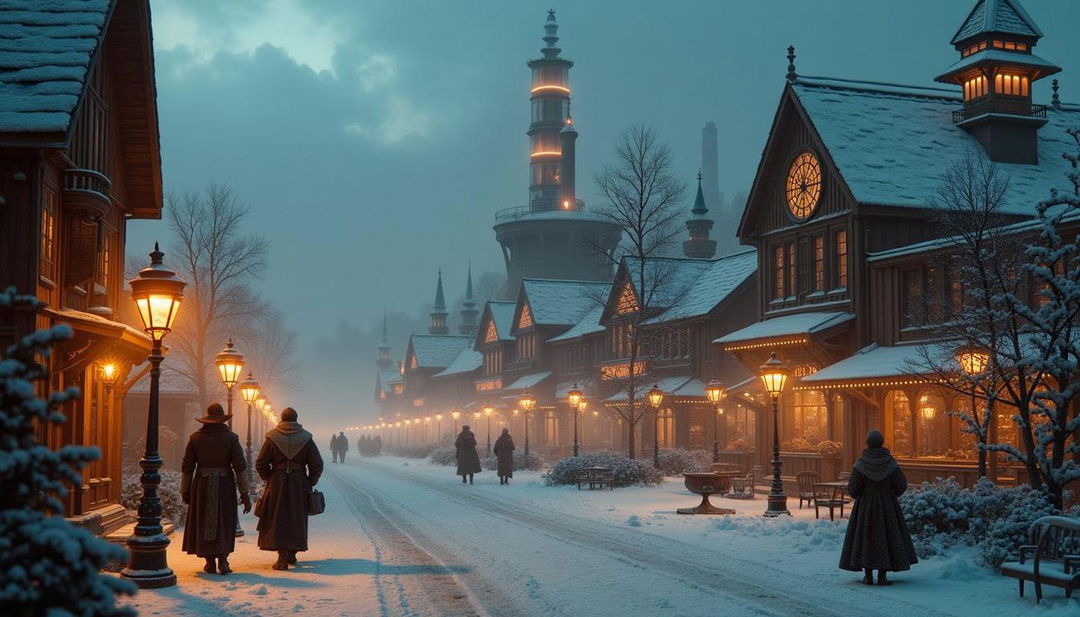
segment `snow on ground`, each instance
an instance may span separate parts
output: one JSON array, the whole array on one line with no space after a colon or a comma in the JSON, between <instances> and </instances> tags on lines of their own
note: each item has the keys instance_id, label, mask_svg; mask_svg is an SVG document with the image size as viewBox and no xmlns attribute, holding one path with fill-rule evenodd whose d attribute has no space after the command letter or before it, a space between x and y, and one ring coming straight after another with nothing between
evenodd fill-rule
<instances>
[{"instance_id":1,"label":"snow on ground","mask_svg":"<svg viewBox=\"0 0 1080 617\"><path fill-rule=\"evenodd\" d=\"M300 571L271 571L272 554L255 550L252 518L245 517L244 526L250 535L240 539L232 564L238 573L225 577L200 573L201 561L181 554L177 535L170 549L170 563L181 578L177 588L142 591L132 602L143 615L364 615L617 616L810 615L873 616L990 615L1075 616L1080 603L1051 588L1038 608L1031 596L1018 599L1015 582L975 565L975 552L967 549L923 561L908 572L895 574L893 587L868 587L857 583L861 575L836 568L847 521L814 520L812 508L798 509L798 499L789 499L792 518L764 519L765 498L746 500L714 499L712 503L736 509L736 515L723 517L676 515L675 507L696 505L699 498L685 490L677 477L660 486L591 491L545 486L539 472L518 472L509 486L501 486L492 472L479 473L475 486L462 486L451 468L413 459L382 457L375 459L352 458L344 465L329 464L321 487L327 495L327 513L312 519L312 551L302 555Z\"/></svg>"}]
</instances>

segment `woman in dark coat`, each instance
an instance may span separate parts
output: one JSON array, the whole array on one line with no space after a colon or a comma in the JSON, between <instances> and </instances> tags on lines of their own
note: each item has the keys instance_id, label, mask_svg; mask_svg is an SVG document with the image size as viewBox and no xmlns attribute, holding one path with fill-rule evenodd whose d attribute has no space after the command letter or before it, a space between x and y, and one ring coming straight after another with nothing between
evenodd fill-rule
<instances>
[{"instance_id":1,"label":"woman in dark coat","mask_svg":"<svg viewBox=\"0 0 1080 617\"><path fill-rule=\"evenodd\" d=\"M457 436L455 444L457 459L457 475L462 476L462 482L472 484L473 482L473 475L482 471L480 460L476 449L477 443L475 435L467 425L462 427L461 433Z\"/></svg>"},{"instance_id":2,"label":"woman in dark coat","mask_svg":"<svg viewBox=\"0 0 1080 617\"><path fill-rule=\"evenodd\" d=\"M513 453L515 446L507 428L503 428L500 436L494 445L493 451L497 458L498 463L497 468L497 473L500 480L500 484L508 484L510 479L513 475Z\"/></svg>"},{"instance_id":3,"label":"woman in dark coat","mask_svg":"<svg viewBox=\"0 0 1080 617\"><path fill-rule=\"evenodd\" d=\"M182 463L181 498L188 505L183 540L183 551L205 558L204 572L211 573L218 572L223 575L232 572L227 559L235 547L235 530L237 526L237 490L246 513L251 510L245 459L237 435L225 424L231 416L226 415L221 405L216 403L209 406L205 416L196 419L204 425L189 437Z\"/></svg>"},{"instance_id":4,"label":"woman in dark coat","mask_svg":"<svg viewBox=\"0 0 1080 617\"><path fill-rule=\"evenodd\" d=\"M308 550L308 497L323 472L323 461L311 434L297 422L298 414L292 407L283 410L280 423L268 433L255 463L255 469L266 485L255 515L259 516L258 531L258 545L261 550L277 551L279 557L272 567L276 570L287 570L289 565L297 563L296 552Z\"/></svg>"},{"instance_id":5,"label":"woman in dark coat","mask_svg":"<svg viewBox=\"0 0 1080 617\"><path fill-rule=\"evenodd\" d=\"M902 513L898 498L907 488L906 478L888 449L883 447L884 436L877 430L871 430L866 437L867 448L854 466L848 485L848 493L856 500L851 512L839 566L845 570L864 571L863 583L873 585L873 570L878 570L878 585L889 585L886 575L886 571L904 571L917 562L914 546Z\"/></svg>"}]
</instances>

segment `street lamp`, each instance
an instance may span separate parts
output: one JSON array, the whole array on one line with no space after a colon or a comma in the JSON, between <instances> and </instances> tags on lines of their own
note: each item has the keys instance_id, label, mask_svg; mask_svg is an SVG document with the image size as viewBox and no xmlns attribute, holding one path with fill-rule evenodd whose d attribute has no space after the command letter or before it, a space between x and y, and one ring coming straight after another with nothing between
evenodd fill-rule
<instances>
[{"instance_id":1,"label":"street lamp","mask_svg":"<svg viewBox=\"0 0 1080 617\"><path fill-rule=\"evenodd\" d=\"M486 424L487 436L487 453L490 454L491 452L491 417L495 409L488 403L484 408L484 414L487 418Z\"/></svg>"},{"instance_id":2,"label":"street lamp","mask_svg":"<svg viewBox=\"0 0 1080 617\"><path fill-rule=\"evenodd\" d=\"M232 416L232 390L240 378L244 364L244 357L235 347L231 337L226 346L215 358L215 363L218 369L221 380L227 390L227 413ZM232 420L230 416L229 425L232 428Z\"/></svg>"},{"instance_id":3,"label":"street lamp","mask_svg":"<svg viewBox=\"0 0 1080 617\"><path fill-rule=\"evenodd\" d=\"M242 398L247 405L246 450L246 459L248 473L250 477L252 462L252 442L251 429L253 404L260 395L260 385L253 377L250 371L247 378L240 383L240 390Z\"/></svg>"},{"instance_id":4,"label":"street lamp","mask_svg":"<svg viewBox=\"0 0 1080 617\"><path fill-rule=\"evenodd\" d=\"M166 550L170 542L163 532L161 521L161 503L157 491L161 479L158 471L164 464L158 452L160 364L163 360L162 339L171 331L183 294L185 283L163 265L163 254L155 243L150 265L139 272L138 276L130 282L133 298L145 331L152 341L152 351L148 358L150 365L150 385L145 452L139 463L142 470L140 482L143 491L138 506L138 522L127 542L129 553L128 565L122 572L123 576L132 580L141 588L155 588L171 586L176 583L176 576L167 563Z\"/></svg>"},{"instance_id":5,"label":"street lamp","mask_svg":"<svg viewBox=\"0 0 1080 617\"><path fill-rule=\"evenodd\" d=\"M663 391L659 389L658 384L654 384L654 386L648 391L647 396L649 403L654 409L654 458L653 456L654 467L659 468L659 460L658 456L659 448L659 420L660 406L663 400L664 395Z\"/></svg>"},{"instance_id":6,"label":"street lamp","mask_svg":"<svg viewBox=\"0 0 1080 617\"><path fill-rule=\"evenodd\" d=\"M458 433L458 421L461 416L461 412L458 410L453 410L450 415L451 415L454 422L454 435L456 436Z\"/></svg>"},{"instance_id":7,"label":"street lamp","mask_svg":"<svg viewBox=\"0 0 1080 617\"><path fill-rule=\"evenodd\" d=\"M977 420L979 415L975 412L977 400L978 377L987 373L990 362L990 355L984 348L973 345L962 345L955 353L957 362L961 367L962 371L968 375L972 383L971 394L971 404L972 416ZM991 443L997 443L997 424L994 412L994 402L991 388L985 388L987 399L987 408L985 413L986 423L986 442ZM986 476L991 480L997 482L997 456L991 452L986 452L979 460L979 472L981 476ZM989 463L989 470L985 466Z\"/></svg>"},{"instance_id":8,"label":"street lamp","mask_svg":"<svg viewBox=\"0 0 1080 617\"><path fill-rule=\"evenodd\" d=\"M786 506L786 497L781 477L781 465L778 430L778 404L779 398L785 387L789 374L787 366L777 358L776 352L772 352L769 359L759 368L759 376L765 389L772 398L773 416L773 476L771 490L767 498L767 509L764 515L768 517L773 517L790 514Z\"/></svg>"},{"instance_id":9,"label":"street lamp","mask_svg":"<svg viewBox=\"0 0 1080 617\"><path fill-rule=\"evenodd\" d=\"M714 378L707 385L705 389L709 401L713 404L715 409L714 426L713 463L719 462L719 426L721 417L724 412L721 403L726 397L726 389L723 383Z\"/></svg>"},{"instance_id":10,"label":"street lamp","mask_svg":"<svg viewBox=\"0 0 1080 617\"><path fill-rule=\"evenodd\" d=\"M435 438L436 443L441 442L441 420L443 416L440 412L434 415L436 422L436 440Z\"/></svg>"},{"instance_id":11,"label":"street lamp","mask_svg":"<svg viewBox=\"0 0 1080 617\"><path fill-rule=\"evenodd\" d=\"M579 428L578 424L579 408L583 396L576 383L573 388L567 393L568 401L571 407L574 417L574 427L573 456L579 456Z\"/></svg>"},{"instance_id":12,"label":"street lamp","mask_svg":"<svg viewBox=\"0 0 1080 617\"><path fill-rule=\"evenodd\" d=\"M536 401L527 391L519 397L519 405L524 413L525 437L525 442L524 451L526 458L529 454L529 418L531 410L535 407Z\"/></svg>"}]
</instances>

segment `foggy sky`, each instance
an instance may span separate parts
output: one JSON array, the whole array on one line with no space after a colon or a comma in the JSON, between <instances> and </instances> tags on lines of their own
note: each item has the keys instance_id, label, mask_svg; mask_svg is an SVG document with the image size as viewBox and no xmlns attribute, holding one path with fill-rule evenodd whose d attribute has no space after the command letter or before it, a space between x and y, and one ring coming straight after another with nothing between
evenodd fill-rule
<instances>
[{"instance_id":1,"label":"foggy sky","mask_svg":"<svg viewBox=\"0 0 1080 617\"><path fill-rule=\"evenodd\" d=\"M249 229L270 240L270 269L257 288L285 312L289 325L299 332L305 387L286 403L311 412L307 423L326 428L370 420L374 331L385 309L411 314L432 299L436 270L442 266L448 299L461 295L468 261L476 273L504 268L491 227L495 210L527 204L530 74L524 62L538 56L548 2L369 0L151 0L165 191L199 189L211 182L227 183L253 211ZM612 0L556 4L563 55L572 59L573 113L578 131L579 193L588 203L599 204L591 176L610 152L619 132L633 123L650 124L673 149L678 172L691 184L699 166L701 125L712 119L720 131L720 190L729 196L749 189L784 82L786 45L796 45L798 73L926 85L959 57L948 42L975 0L668 1ZM1076 46L1080 1L1024 0L1024 6L1046 35L1034 52L1061 66L1062 100L1080 102L1080 53ZM169 237L163 220L130 223L127 253L142 255L155 239ZM1049 101L1049 79L1035 84L1035 102ZM408 332L396 327L392 343L399 358Z\"/></svg>"}]
</instances>

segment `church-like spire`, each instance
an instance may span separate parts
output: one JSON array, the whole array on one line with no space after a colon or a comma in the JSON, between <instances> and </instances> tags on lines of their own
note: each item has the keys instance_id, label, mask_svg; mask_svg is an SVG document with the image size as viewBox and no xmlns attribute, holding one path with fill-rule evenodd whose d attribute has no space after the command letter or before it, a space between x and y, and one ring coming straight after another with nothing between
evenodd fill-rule
<instances>
[{"instance_id":1,"label":"church-like spire","mask_svg":"<svg viewBox=\"0 0 1080 617\"><path fill-rule=\"evenodd\" d=\"M435 296L435 300L430 314L431 318L431 324L429 328L429 333L435 335L443 335L448 334L448 329L446 319L448 314L446 309L441 271L441 268L438 272L437 288Z\"/></svg>"},{"instance_id":2,"label":"church-like spire","mask_svg":"<svg viewBox=\"0 0 1080 617\"><path fill-rule=\"evenodd\" d=\"M382 334L380 342L377 348L378 356L377 365L380 369L387 370L393 365L390 356L391 348L389 344L387 329L387 317L384 310L384 317L382 327Z\"/></svg>"},{"instance_id":3,"label":"church-like spire","mask_svg":"<svg viewBox=\"0 0 1080 617\"><path fill-rule=\"evenodd\" d=\"M698 183L696 197L691 212L697 216L702 216L708 214L708 209L705 202L702 186L702 180L703 176L701 171L699 170L697 177Z\"/></svg>"},{"instance_id":4,"label":"church-like spire","mask_svg":"<svg viewBox=\"0 0 1080 617\"><path fill-rule=\"evenodd\" d=\"M558 33L558 25L554 9L549 9L544 28L545 32L544 40L546 47L541 50L546 58L556 58L562 50L556 46L559 40Z\"/></svg>"},{"instance_id":5,"label":"church-like spire","mask_svg":"<svg viewBox=\"0 0 1080 617\"><path fill-rule=\"evenodd\" d=\"M689 258L710 259L715 255L717 241L710 239L710 232L714 222L707 216L708 210L706 206L702 188L702 174L700 169L697 176L698 184L696 196L691 212L691 216L685 223L690 237L683 244L684 254Z\"/></svg>"},{"instance_id":6,"label":"church-like spire","mask_svg":"<svg viewBox=\"0 0 1080 617\"><path fill-rule=\"evenodd\" d=\"M467 282L466 293L460 313L461 317L461 323L459 327L460 335L475 336L478 328L477 318L478 312L473 295L473 286L471 272L471 262L467 270Z\"/></svg>"}]
</instances>

